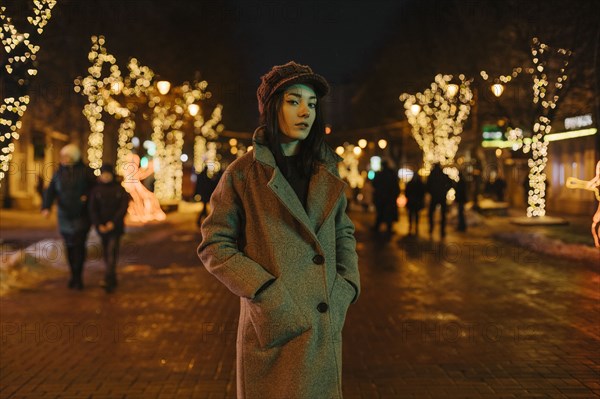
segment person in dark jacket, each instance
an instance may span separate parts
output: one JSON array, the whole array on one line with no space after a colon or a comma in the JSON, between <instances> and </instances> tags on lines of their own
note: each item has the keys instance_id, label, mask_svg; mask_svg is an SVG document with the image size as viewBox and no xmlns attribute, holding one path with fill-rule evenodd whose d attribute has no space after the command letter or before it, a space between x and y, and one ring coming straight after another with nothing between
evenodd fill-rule
<instances>
[{"instance_id":1,"label":"person in dark jacket","mask_svg":"<svg viewBox=\"0 0 600 399\"><path fill-rule=\"evenodd\" d=\"M427 181L427 191L430 195L429 214L429 231L430 237L433 233L434 225L434 218L437 207L439 205L441 209L441 219L440 223L441 231L441 237L444 238L446 233L445 229L446 223L447 202L446 197L448 192L452 186L452 181L443 171L440 164L436 162L433 167Z\"/></svg>"},{"instance_id":2,"label":"person in dark jacket","mask_svg":"<svg viewBox=\"0 0 600 399\"><path fill-rule=\"evenodd\" d=\"M92 191L90 195L89 211L92 223L96 229L101 238L103 249L103 254L106 267L105 282L105 290L110 293L117 287L116 268L118 259L120 238L124 232L124 220L130 199L130 195L126 191L115 179L113 166L109 164L103 164L100 170L101 174L98 179L99 183Z\"/></svg>"},{"instance_id":3,"label":"person in dark jacket","mask_svg":"<svg viewBox=\"0 0 600 399\"><path fill-rule=\"evenodd\" d=\"M419 216L419 212L424 206L424 200L426 189L425 185L418 174L415 174L407 184L405 189L405 193L407 200L406 206L409 214L409 235L411 235L414 227L414 234L418 235Z\"/></svg>"},{"instance_id":4,"label":"person in dark jacket","mask_svg":"<svg viewBox=\"0 0 600 399\"><path fill-rule=\"evenodd\" d=\"M465 177L463 173L459 171L459 181L455 184L456 196L456 201L458 209L458 223L457 230L464 233L467 229L467 227L464 210L465 205L468 200L467 186Z\"/></svg>"},{"instance_id":5,"label":"person in dark jacket","mask_svg":"<svg viewBox=\"0 0 600 399\"><path fill-rule=\"evenodd\" d=\"M388 166L387 162L383 161L381 165L381 170L375 174L373 181L374 193L374 202L376 210L376 221L373 229L378 232L380 224L384 222L387 226L387 232L392 233L392 224L398 220L398 210L396 201L400 192L398 175Z\"/></svg>"},{"instance_id":6,"label":"person in dark jacket","mask_svg":"<svg viewBox=\"0 0 600 399\"><path fill-rule=\"evenodd\" d=\"M51 207L56 199L58 204L58 223L60 232L64 240L71 276L68 287L72 289L83 289L83 268L86 257L86 242L90 224L87 208L89 193L95 183L95 177L92 170L81 162L81 152L75 144L68 144L60 150L60 165L58 171L54 174L50 183L44 194L42 206L42 213L45 217L49 217Z\"/></svg>"},{"instance_id":7,"label":"person in dark jacket","mask_svg":"<svg viewBox=\"0 0 600 399\"><path fill-rule=\"evenodd\" d=\"M208 215L208 207L212 193L213 193L218 183L221 173L219 172L211 172L208 166L205 166L201 173L197 174L195 194L203 205L202 209L197 218L197 226L200 227L203 219Z\"/></svg>"}]
</instances>

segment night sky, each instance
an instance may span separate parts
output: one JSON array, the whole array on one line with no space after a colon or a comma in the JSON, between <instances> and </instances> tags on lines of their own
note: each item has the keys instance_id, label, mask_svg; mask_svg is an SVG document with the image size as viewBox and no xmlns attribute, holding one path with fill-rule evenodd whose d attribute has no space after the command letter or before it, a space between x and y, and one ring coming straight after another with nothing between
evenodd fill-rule
<instances>
[{"instance_id":1,"label":"night sky","mask_svg":"<svg viewBox=\"0 0 600 399\"><path fill-rule=\"evenodd\" d=\"M502 61L490 64L486 57L495 52L491 40L505 52L513 46L502 29L511 24L546 27L558 40L594 42L594 18L589 6L600 2L581 0L570 2L555 0L542 1L442 0L309 1L207 0L190 1L106 0L93 1L59 0L40 43L38 86L32 97L32 107L40 94L51 100L49 93L69 104L78 104L85 100L73 92L73 79L87 74L90 35L105 35L107 49L116 57L123 72L131 56L150 67L162 78L177 84L199 77L208 81L215 101L224 104L223 121L228 130L250 132L256 127L258 116L255 94L260 78L271 66L292 60L311 65L316 72L324 75L341 94L342 112L329 117L351 129L356 109L349 109L351 103L363 111L363 125L374 126L402 117L396 98L403 91L423 90L436 72L474 72L487 62L486 68L503 67L513 61ZM33 3L28 0L1 0L18 26L23 26ZM587 23L593 30L576 37L564 26ZM85 128L85 119L79 112L77 125ZM527 52L527 41L523 40L524 48ZM582 16L590 21L582 23Z\"/></svg>"},{"instance_id":2,"label":"night sky","mask_svg":"<svg viewBox=\"0 0 600 399\"><path fill-rule=\"evenodd\" d=\"M192 1L102 0L98 1L60 0L41 40L39 86L60 87L60 96L71 96L73 79L87 74L88 63L87 58L91 35L105 35L107 50L115 55L122 71L126 69L127 61L131 56L150 67L161 77L177 84L198 76L208 81L215 100L224 104L224 123L229 130L253 131L258 117L255 93L261 77L271 66L292 60L312 66L315 71L325 76L332 85L352 79L364 69L391 27L391 16L395 15L402 5L402 1L301 1L209 0ZM7 12L19 27L30 13L30 2L23 0L2 0L7 6Z\"/></svg>"}]
</instances>

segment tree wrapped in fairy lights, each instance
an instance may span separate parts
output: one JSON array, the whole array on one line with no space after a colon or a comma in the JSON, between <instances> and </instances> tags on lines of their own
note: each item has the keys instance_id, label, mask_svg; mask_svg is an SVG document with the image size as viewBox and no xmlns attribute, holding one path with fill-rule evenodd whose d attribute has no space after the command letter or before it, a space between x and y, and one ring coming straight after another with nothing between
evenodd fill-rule
<instances>
[{"instance_id":1,"label":"tree wrapped in fairy lights","mask_svg":"<svg viewBox=\"0 0 600 399\"><path fill-rule=\"evenodd\" d=\"M183 126L191 117L197 141L216 139L223 127L220 123L222 106L217 105L209 120L205 121L200 105L195 103L211 98L206 81L189 83L185 82L180 86L171 88L170 82L156 81L154 72L149 67L140 65L137 59L131 58L128 65L129 73L123 77L114 57L105 48L105 38L93 36L91 49L88 56L92 66L88 69L89 75L75 80L75 90L88 97L88 103L84 108L83 112L89 122L91 132L88 138L88 161L97 174L102 162L105 124L102 118L105 111L121 122L118 133L117 168L118 173L123 174L123 167L133 149L132 139L136 128L136 110L142 109L143 117L151 122L151 140L155 146L154 160L155 186L156 197L162 202L179 201L182 195L182 162L181 158L184 139ZM194 145L195 151L206 150L206 146ZM200 158L204 154L195 154L194 159Z\"/></svg>"},{"instance_id":2,"label":"tree wrapped in fairy lights","mask_svg":"<svg viewBox=\"0 0 600 399\"><path fill-rule=\"evenodd\" d=\"M40 47L36 45L51 17L51 12L57 2L56 0L34 0L33 16L27 18L29 26L26 32L21 32L14 26L5 6L0 6L0 39L5 54L2 58L0 69L0 84L3 89L2 98L0 102L0 183L9 169L9 163L15 148L13 140L19 140L19 131L22 125L21 119L26 111L30 98L28 94L31 80L38 73L36 58Z\"/></svg>"},{"instance_id":3,"label":"tree wrapped in fairy lights","mask_svg":"<svg viewBox=\"0 0 600 399\"><path fill-rule=\"evenodd\" d=\"M529 154L528 165L530 170L528 176L529 185L527 217L536 217L545 216L546 194L547 177L545 171L548 160L548 148L549 142L545 136L551 132L551 124L568 80L567 70L572 52L563 48L554 49L543 43L537 38L533 38L531 45L531 66L514 68L512 74L496 78L492 90L497 97L501 96L504 90L502 85L514 81L521 74L528 77L526 85L532 89L531 94L532 107L522 107L518 111L525 112L526 118L521 121L521 125L532 124L532 137L525 137L522 129L516 126L509 126L505 137L512 145L513 150L521 150L524 154ZM483 70L481 74L484 81L488 81L490 76ZM504 112L508 114L505 108Z\"/></svg>"},{"instance_id":4,"label":"tree wrapped in fairy lights","mask_svg":"<svg viewBox=\"0 0 600 399\"><path fill-rule=\"evenodd\" d=\"M530 189L528 195L527 217L545 216L546 177L545 170L548 160L548 142L544 138L551 130L551 123L564 86L568 78L566 71L572 51L563 48L553 49L535 37L532 41L531 52L533 64L533 102L537 117L533 126L533 135L531 141L531 156L527 162L530 169L529 176ZM554 83L550 84L553 79Z\"/></svg>"},{"instance_id":5,"label":"tree wrapped in fairy lights","mask_svg":"<svg viewBox=\"0 0 600 399\"><path fill-rule=\"evenodd\" d=\"M403 93L399 98L404 104L406 116L412 128L412 134L422 151L424 168L428 171L433 163L444 165L449 165L453 163L461 138L464 123L469 116L473 94L470 88L471 80L466 80L464 75L458 75L458 84L452 82L454 76L438 74L430 87L421 93L413 94Z\"/></svg>"}]
</instances>

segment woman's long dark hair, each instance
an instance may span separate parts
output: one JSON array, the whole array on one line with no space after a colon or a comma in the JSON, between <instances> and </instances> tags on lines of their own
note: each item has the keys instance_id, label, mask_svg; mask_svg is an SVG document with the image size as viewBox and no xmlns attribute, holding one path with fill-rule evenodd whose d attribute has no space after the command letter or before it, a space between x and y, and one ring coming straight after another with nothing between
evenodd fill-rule
<instances>
[{"instance_id":1,"label":"woman's long dark hair","mask_svg":"<svg viewBox=\"0 0 600 399\"><path fill-rule=\"evenodd\" d=\"M298 160L298 167L299 171L303 177L308 177L316 171L317 167L317 162L322 161L320 149L324 140L324 124L320 97L315 107L316 116L308 136L300 142L300 148ZM278 116L283 104L284 90L280 90L272 95L265 105L263 113L260 117L260 123L265 126L265 136L267 144L274 156L278 166L287 177L288 173L281 145L280 136L281 133L278 121Z\"/></svg>"}]
</instances>

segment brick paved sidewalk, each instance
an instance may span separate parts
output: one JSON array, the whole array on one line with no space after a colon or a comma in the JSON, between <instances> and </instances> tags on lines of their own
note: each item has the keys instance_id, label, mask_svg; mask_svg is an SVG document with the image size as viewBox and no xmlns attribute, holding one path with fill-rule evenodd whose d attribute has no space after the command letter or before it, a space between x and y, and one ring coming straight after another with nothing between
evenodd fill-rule
<instances>
[{"instance_id":1,"label":"brick paved sidewalk","mask_svg":"<svg viewBox=\"0 0 600 399\"><path fill-rule=\"evenodd\" d=\"M433 241L400 237L384 240L368 232L369 217L352 213L357 225L363 289L361 299L350 309L344 334L344 398L600 398L600 363L596 357L600 350L599 273L564 262L523 253L470 235L461 237L450 231L445 244ZM239 301L200 266L194 251L199 238L191 220L129 245L127 261L120 270L120 286L115 294L107 296L99 285L103 271L95 268L84 275L87 287L82 293L66 290L66 278L51 279L40 286L0 298L1 329L0 398L235 398L235 338ZM485 248L497 248L491 256Z\"/></svg>"}]
</instances>

